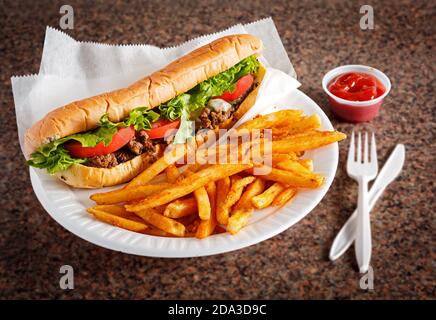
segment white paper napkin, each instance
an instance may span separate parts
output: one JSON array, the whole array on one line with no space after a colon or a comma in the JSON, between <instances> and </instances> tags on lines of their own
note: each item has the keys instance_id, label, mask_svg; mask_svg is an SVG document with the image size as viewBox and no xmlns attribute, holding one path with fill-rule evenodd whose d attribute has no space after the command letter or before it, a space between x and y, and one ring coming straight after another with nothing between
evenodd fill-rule
<instances>
[{"instance_id":1,"label":"white paper napkin","mask_svg":"<svg viewBox=\"0 0 436 320\"><path fill-rule=\"evenodd\" d=\"M265 45L262 54L272 67L283 71L296 78L294 69L284 48L272 18L267 18L248 24L238 24L225 30L193 39L174 47L162 48L145 44L133 45L113 45L91 42L83 42L77 41L61 31L47 27L41 64L39 74L53 75L65 78L98 78L111 76L115 74L127 74L136 79L143 77L191 51L216 39L228 35L246 33L252 34L260 38Z\"/></svg>"}]
</instances>

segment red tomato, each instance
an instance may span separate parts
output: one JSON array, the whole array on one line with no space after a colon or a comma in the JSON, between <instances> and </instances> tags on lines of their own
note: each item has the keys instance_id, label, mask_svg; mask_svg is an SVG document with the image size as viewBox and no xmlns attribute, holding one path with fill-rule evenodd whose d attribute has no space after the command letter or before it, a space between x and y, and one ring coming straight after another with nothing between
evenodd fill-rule
<instances>
[{"instance_id":1,"label":"red tomato","mask_svg":"<svg viewBox=\"0 0 436 320\"><path fill-rule=\"evenodd\" d=\"M379 80L375 77L371 75L362 73L348 73L340 75L331 81L328 87L329 91L336 96L347 100L354 101L365 101L374 99L382 95L386 90Z\"/></svg>"},{"instance_id":2,"label":"red tomato","mask_svg":"<svg viewBox=\"0 0 436 320\"><path fill-rule=\"evenodd\" d=\"M87 158L100 155L105 155L113 152L119 149L128 143L135 135L135 131L133 127L128 127L124 128L120 128L114 135L110 144L105 146L103 142L98 143L95 147L83 147L80 142L76 141L72 141L65 144L65 147L73 157L82 158Z\"/></svg>"},{"instance_id":3,"label":"red tomato","mask_svg":"<svg viewBox=\"0 0 436 320\"><path fill-rule=\"evenodd\" d=\"M213 98L217 98L222 99L228 102L234 101L235 100L241 97L252 85L254 81L254 77L250 74L244 76L239 79L238 80L235 85L235 90L232 92L227 91L222 94L221 96L215 97Z\"/></svg>"},{"instance_id":4,"label":"red tomato","mask_svg":"<svg viewBox=\"0 0 436 320\"><path fill-rule=\"evenodd\" d=\"M150 139L152 139L163 138L168 130L178 128L178 127L180 123L180 119L173 121L168 120L164 119L159 119L159 120L153 123L152 124L152 129L146 131Z\"/></svg>"}]
</instances>

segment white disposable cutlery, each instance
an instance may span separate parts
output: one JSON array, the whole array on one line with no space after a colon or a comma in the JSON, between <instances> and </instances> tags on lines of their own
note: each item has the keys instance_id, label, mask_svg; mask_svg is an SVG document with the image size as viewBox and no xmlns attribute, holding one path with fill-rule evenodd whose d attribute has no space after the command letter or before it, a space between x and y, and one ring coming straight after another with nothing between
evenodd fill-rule
<instances>
[{"instance_id":1,"label":"white disposable cutlery","mask_svg":"<svg viewBox=\"0 0 436 320\"><path fill-rule=\"evenodd\" d=\"M356 257L360 272L364 273L368 271L371 256L372 246L371 232L369 210L368 182L376 178L378 170L377 156L375 138L374 134L372 134L371 145L369 148L368 134L366 132L363 148L363 159L362 156L362 139L360 131L358 134L357 147L355 147L354 131L351 137L347 163L347 171L348 175L358 182L358 214L355 244L355 249Z\"/></svg>"},{"instance_id":2,"label":"white disposable cutlery","mask_svg":"<svg viewBox=\"0 0 436 320\"><path fill-rule=\"evenodd\" d=\"M371 210L380 196L381 196L386 187L398 176L402 169L405 159L405 148L403 144L398 144L393 151L378 175L374 183L369 192L369 210ZM340 257L351 245L355 239L357 224L357 208L341 229L335 238L331 247L329 257L333 261Z\"/></svg>"}]
</instances>

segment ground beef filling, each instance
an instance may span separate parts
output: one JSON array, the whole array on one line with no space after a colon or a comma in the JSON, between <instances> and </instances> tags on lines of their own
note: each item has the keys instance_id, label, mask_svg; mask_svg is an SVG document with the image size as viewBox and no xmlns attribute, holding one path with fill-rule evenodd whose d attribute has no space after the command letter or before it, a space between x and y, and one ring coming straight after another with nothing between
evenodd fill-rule
<instances>
[{"instance_id":1,"label":"ground beef filling","mask_svg":"<svg viewBox=\"0 0 436 320\"><path fill-rule=\"evenodd\" d=\"M142 154L146 154L153 158L157 157L156 147L148 136L145 130L141 130L136 133L134 138L128 142L125 146L118 150L112 153L106 155L96 156L89 158L85 164L88 166L100 168L111 168L116 166L121 163L126 162L137 156Z\"/></svg>"},{"instance_id":2,"label":"ground beef filling","mask_svg":"<svg viewBox=\"0 0 436 320\"><path fill-rule=\"evenodd\" d=\"M227 111L215 111L210 109L206 107L202 112L199 117L202 129L214 129L217 127L226 120L229 119L234 112L234 107L231 108Z\"/></svg>"},{"instance_id":3,"label":"ground beef filling","mask_svg":"<svg viewBox=\"0 0 436 320\"><path fill-rule=\"evenodd\" d=\"M214 129L218 127L222 123L231 117L248 95L255 87L257 85L253 84L241 97L236 100L231 102L232 106L233 107L226 111L215 111L205 107L199 117L200 125L200 129Z\"/></svg>"}]
</instances>

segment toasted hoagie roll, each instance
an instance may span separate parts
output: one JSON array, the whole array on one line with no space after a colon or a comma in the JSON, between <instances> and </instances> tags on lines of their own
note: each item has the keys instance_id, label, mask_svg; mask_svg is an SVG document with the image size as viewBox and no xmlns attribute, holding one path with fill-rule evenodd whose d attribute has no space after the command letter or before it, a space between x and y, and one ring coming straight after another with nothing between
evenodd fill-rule
<instances>
[{"instance_id":1,"label":"toasted hoagie roll","mask_svg":"<svg viewBox=\"0 0 436 320\"><path fill-rule=\"evenodd\" d=\"M252 35L242 34L223 37L197 49L171 63L162 69L124 88L67 104L52 111L27 130L24 139L24 149L29 165L46 170L71 186L82 188L97 188L120 184L130 180L155 161L165 147L164 135L170 130L185 126L187 121L195 121L196 129L209 129L228 128L240 118L254 104L257 94L257 87L263 76L264 70L257 58L262 49L262 42ZM186 138L185 129L175 134L174 140L178 143Z\"/></svg>"}]
</instances>

